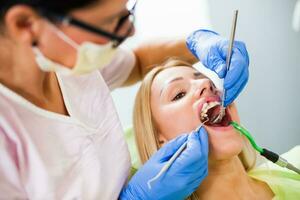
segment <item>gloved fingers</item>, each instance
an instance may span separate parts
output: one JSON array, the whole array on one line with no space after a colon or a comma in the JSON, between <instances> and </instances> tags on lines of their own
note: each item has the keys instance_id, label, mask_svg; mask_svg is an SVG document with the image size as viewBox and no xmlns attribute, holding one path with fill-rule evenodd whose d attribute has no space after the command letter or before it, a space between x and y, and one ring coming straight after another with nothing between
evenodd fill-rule
<instances>
[{"instance_id":1,"label":"gloved fingers","mask_svg":"<svg viewBox=\"0 0 300 200\"><path fill-rule=\"evenodd\" d=\"M234 48L237 48L241 53L243 55L246 62L247 63L249 64L249 57L248 52L246 46L246 44L244 42L240 41L234 41Z\"/></svg>"},{"instance_id":2,"label":"gloved fingers","mask_svg":"<svg viewBox=\"0 0 300 200\"><path fill-rule=\"evenodd\" d=\"M203 153L207 158L208 156L209 150L208 145L209 147L208 142L208 135L204 127L202 126L198 132L200 139L201 145L201 149Z\"/></svg>"},{"instance_id":3,"label":"gloved fingers","mask_svg":"<svg viewBox=\"0 0 300 200\"><path fill-rule=\"evenodd\" d=\"M208 139L206 130L203 128L201 128L200 131L190 133L188 137L187 143L187 147L180 155L177 159L176 162L182 165L185 165L181 167L190 166L195 163L200 161L202 159L207 159L207 151L203 152L202 153L202 149L201 145L208 145Z\"/></svg>"},{"instance_id":4,"label":"gloved fingers","mask_svg":"<svg viewBox=\"0 0 300 200\"><path fill-rule=\"evenodd\" d=\"M208 157L202 156L201 156L197 158L199 159L194 159L192 163L191 161L189 164L189 167L185 167L184 169L181 170L185 173L183 174L193 174L193 179L199 179L204 176L207 176L208 164ZM199 153L198 155L200 155Z\"/></svg>"},{"instance_id":5,"label":"gloved fingers","mask_svg":"<svg viewBox=\"0 0 300 200\"><path fill-rule=\"evenodd\" d=\"M231 61L230 67L228 72L227 70L226 78L225 76L224 81L224 87L225 89L229 89L235 85L240 80L247 79L248 75L249 75L248 68L248 63L245 63L244 59L240 57L240 53L237 51L235 51Z\"/></svg>"},{"instance_id":6,"label":"gloved fingers","mask_svg":"<svg viewBox=\"0 0 300 200\"><path fill-rule=\"evenodd\" d=\"M210 30L204 29L200 29L196 31L195 31L188 36L186 40L186 44L189 49L193 54L196 57L201 60L200 57L200 56L204 54L203 49L206 49L202 47L210 46L211 40L215 40L218 38L222 38L215 32Z\"/></svg>"},{"instance_id":7,"label":"gloved fingers","mask_svg":"<svg viewBox=\"0 0 300 200\"><path fill-rule=\"evenodd\" d=\"M208 167L204 167L200 169L196 175L195 173L194 179L188 184L193 185L198 185L197 188L201 182L208 176Z\"/></svg>"},{"instance_id":8,"label":"gloved fingers","mask_svg":"<svg viewBox=\"0 0 300 200\"><path fill-rule=\"evenodd\" d=\"M225 104L229 104L237 97L248 81L249 73L248 68L244 68L244 70L238 78L238 80L237 78L233 84L233 80L228 79L231 77L232 77L228 72L228 76L225 77L224 84L224 89L226 90L225 103Z\"/></svg>"},{"instance_id":9,"label":"gloved fingers","mask_svg":"<svg viewBox=\"0 0 300 200\"><path fill-rule=\"evenodd\" d=\"M226 68L226 63L224 59L220 53L216 50L212 50L209 52L207 52L207 54L203 56L202 60L200 57L200 59L201 61L204 66L209 69L213 71L217 74L219 78L224 78L227 69ZM217 47L213 47L211 48L215 48Z\"/></svg>"},{"instance_id":10,"label":"gloved fingers","mask_svg":"<svg viewBox=\"0 0 300 200\"><path fill-rule=\"evenodd\" d=\"M207 40L211 38L211 37L216 38L216 37L220 37L219 34L211 30L205 29L200 29L196 31L193 33L198 33L198 38L200 39Z\"/></svg>"},{"instance_id":11,"label":"gloved fingers","mask_svg":"<svg viewBox=\"0 0 300 200\"><path fill-rule=\"evenodd\" d=\"M249 63L249 58L245 43L241 41L234 41L232 49L233 51L239 50L243 57L244 57L245 61ZM230 41L226 39L224 39L220 42L223 44L217 45L222 49L218 50L221 52L222 59L223 57L225 61L228 54L229 43Z\"/></svg>"},{"instance_id":12,"label":"gloved fingers","mask_svg":"<svg viewBox=\"0 0 300 200\"><path fill-rule=\"evenodd\" d=\"M213 31L205 29L200 29L195 31L190 34L189 35L186 40L186 43L189 49L192 49L197 46L194 46L199 43L202 47L203 45L203 44L207 43L211 38L216 39L218 37L220 37L219 34Z\"/></svg>"},{"instance_id":13,"label":"gloved fingers","mask_svg":"<svg viewBox=\"0 0 300 200\"><path fill-rule=\"evenodd\" d=\"M135 199L136 194L135 193L132 187L131 188L131 184L128 184L127 186L123 188L119 196L119 199L122 200L131 200Z\"/></svg>"},{"instance_id":14,"label":"gloved fingers","mask_svg":"<svg viewBox=\"0 0 300 200\"><path fill-rule=\"evenodd\" d=\"M199 171L193 173L193 179L189 179L191 180L187 183L185 184L189 186L188 189L188 194L190 194L197 190L202 182L208 175L208 168L206 167L204 168Z\"/></svg>"},{"instance_id":15,"label":"gloved fingers","mask_svg":"<svg viewBox=\"0 0 300 200\"><path fill-rule=\"evenodd\" d=\"M248 71L249 62L249 58L248 53L246 49L246 47L244 43L239 41L235 41L233 45L234 45L232 51L230 66L225 78L225 88L229 88L232 87L244 72ZM223 46L222 54L225 58L225 61L228 53L228 44L227 44Z\"/></svg>"},{"instance_id":16,"label":"gloved fingers","mask_svg":"<svg viewBox=\"0 0 300 200\"><path fill-rule=\"evenodd\" d=\"M200 172L204 167L204 169L208 167L208 162L207 164L208 156L208 135L204 127L202 126L196 133L195 131L195 136L196 136L199 142L199 148L200 148L195 156L199 156L197 160L196 158L193 162L191 159L191 163L196 166L200 167L200 169L198 170L196 170Z\"/></svg>"},{"instance_id":17,"label":"gloved fingers","mask_svg":"<svg viewBox=\"0 0 300 200\"><path fill-rule=\"evenodd\" d=\"M160 162L164 162L169 160L174 154L186 141L188 137L188 135L187 134L183 134L175 138L168 142L154 154L155 158L157 158Z\"/></svg>"},{"instance_id":18,"label":"gloved fingers","mask_svg":"<svg viewBox=\"0 0 300 200\"><path fill-rule=\"evenodd\" d=\"M246 46L243 42L239 41L234 41L232 50L231 59L229 70L228 72L227 70L226 78L228 73L231 74L232 74L233 77L238 78L239 76L242 72L244 68L248 68L249 64L249 58ZM225 63L228 55L229 41L224 39L223 39L217 47L219 47L218 52L220 52L221 56ZM224 78L224 76L223 76L219 78Z\"/></svg>"},{"instance_id":19,"label":"gloved fingers","mask_svg":"<svg viewBox=\"0 0 300 200\"><path fill-rule=\"evenodd\" d=\"M203 181L208 175L208 168L206 168L203 172L202 176L198 177L198 178L197 182L196 180L194 184L198 186L197 187L195 190L198 188L199 188L199 185L201 188L201 184Z\"/></svg>"},{"instance_id":20,"label":"gloved fingers","mask_svg":"<svg viewBox=\"0 0 300 200\"><path fill-rule=\"evenodd\" d=\"M247 80L244 80L238 83L241 83L239 84L238 84L232 88L228 90L226 90L226 94L224 104L225 107L232 103L235 99L245 86L247 82L248 78L245 79Z\"/></svg>"}]
</instances>

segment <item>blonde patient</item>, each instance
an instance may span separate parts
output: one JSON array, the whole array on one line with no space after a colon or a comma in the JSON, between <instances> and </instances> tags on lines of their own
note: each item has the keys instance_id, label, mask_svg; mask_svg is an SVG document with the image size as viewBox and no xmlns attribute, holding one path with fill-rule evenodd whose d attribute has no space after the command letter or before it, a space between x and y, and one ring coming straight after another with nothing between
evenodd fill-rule
<instances>
[{"instance_id":1,"label":"blonde patient","mask_svg":"<svg viewBox=\"0 0 300 200\"><path fill-rule=\"evenodd\" d=\"M162 65L155 68L145 77L137 94L134 111L134 129L138 150L142 163L146 162L156 151L168 141L183 133L189 133L196 129L205 119L205 114L212 114L212 109L206 112L208 102L220 102L219 93L210 79L197 71L190 64L180 60L173 60L168 61ZM251 177L246 173L255 166L256 160L256 156L255 152L246 139L237 132L229 125L230 119L239 123L239 117L235 105L232 104L226 108L226 116L220 124L213 125L209 123L205 123L205 128L208 134L209 142L208 176L201 184L197 190L188 199L232 199L264 199L262 200L272 199L274 195L269 186L264 182Z\"/></svg>"}]
</instances>

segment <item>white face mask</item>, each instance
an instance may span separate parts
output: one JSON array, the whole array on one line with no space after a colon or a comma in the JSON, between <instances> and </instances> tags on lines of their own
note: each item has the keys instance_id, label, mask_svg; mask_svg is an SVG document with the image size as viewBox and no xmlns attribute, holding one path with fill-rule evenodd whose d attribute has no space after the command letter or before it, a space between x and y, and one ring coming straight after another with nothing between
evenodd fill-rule
<instances>
[{"instance_id":1,"label":"white face mask","mask_svg":"<svg viewBox=\"0 0 300 200\"><path fill-rule=\"evenodd\" d=\"M77 50L77 57L75 65L72 69L55 62L45 57L42 53L37 47L33 47L33 50L36 56L35 58L38 65L42 71L47 71L47 72L51 71L58 72L66 74L77 74L77 75L89 73L97 69L101 69L105 66L110 63L113 58L115 54L117 49L112 47L113 46L112 41L104 45L101 45L90 42L83 42L80 46L72 40L61 31L54 26L53 25L54 32L63 40L69 44Z\"/></svg>"}]
</instances>

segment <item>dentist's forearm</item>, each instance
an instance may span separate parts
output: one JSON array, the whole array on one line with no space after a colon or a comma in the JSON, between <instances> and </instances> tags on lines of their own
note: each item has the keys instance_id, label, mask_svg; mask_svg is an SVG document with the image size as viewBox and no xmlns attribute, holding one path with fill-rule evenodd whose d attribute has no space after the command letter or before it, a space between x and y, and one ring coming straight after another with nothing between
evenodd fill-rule
<instances>
[{"instance_id":1,"label":"dentist's forearm","mask_svg":"<svg viewBox=\"0 0 300 200\"><path fill-rule=\"evenodd\" d=\"M187 61L191 63L195 63L197 61L191 52L187 48L185 39L170 40L172 39L167 40L159 39L161 40L150 41L140 46L134 50L136 57L137 62L131 74L125 84L125 85L129 85L134 83L142 79L145 75L148 72L156 65L160 64L166 60L171 57L176 57L183 60Z\"/></svg>"}]
</instances>

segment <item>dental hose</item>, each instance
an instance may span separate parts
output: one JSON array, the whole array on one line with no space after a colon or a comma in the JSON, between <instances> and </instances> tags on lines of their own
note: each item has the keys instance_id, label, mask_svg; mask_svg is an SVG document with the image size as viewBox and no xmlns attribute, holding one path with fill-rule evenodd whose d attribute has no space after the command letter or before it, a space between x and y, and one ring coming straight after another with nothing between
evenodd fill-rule
<instances>
[{"instance_id":1,"label":"dental hose","mask_svg":"<svg viewBox=\"0 0 300 200\"><path fill-rule=\"evenodd\" d=\"M276 164L281 167L286 168L300 174L300 169L297 168L290 163L285 159L278 155L278 154L271 151L267 149L259 147L256 143L251 135L246 129L241 126L236 122L233 121L229 123L239 132L247 138L255 150L259 152L262 156Z\"/></svg>"}]
</instances>

